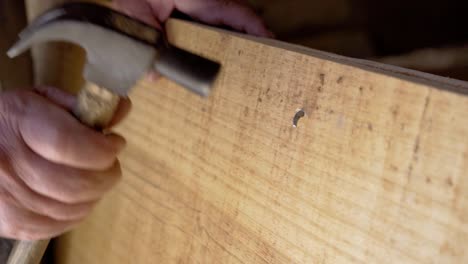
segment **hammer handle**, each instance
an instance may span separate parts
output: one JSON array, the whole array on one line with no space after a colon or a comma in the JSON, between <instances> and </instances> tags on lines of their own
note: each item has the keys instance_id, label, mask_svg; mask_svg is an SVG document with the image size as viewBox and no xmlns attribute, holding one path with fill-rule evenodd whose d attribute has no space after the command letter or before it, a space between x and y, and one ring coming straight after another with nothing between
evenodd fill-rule
<instances>
[{"instance_id":1,"label":"hammer handle","mask_svg":"<svg viewBox=\"0 0 468 264\"><path fill-rule=\"evenodd\" d=\"M88 82L86 82L80 92L79 91L77 104L74 110L74 114L81 122L90 127L99 130L106 128L112 120L117 109L120 100L119 96L103 88ZM7 264L38 264L41 260L50 241L51 240L41 240L39 241L18 241L11 252Z\"/></svg>"},{"instance_id":2,"label":"hammer handle","mask_svg":"<svg viewBox=\"0 0 468 264\"><path fill-rule=\"evenodd\" d=\"M90 127L99 130L106 128L112 120L119 104L120 97L106 89L98 86L89 82L86 82L78 95L78 102L74 110L74 114L81 122Z\"/></svg>"},{"instance_id":3,"label":"hammer handle","mask_svg":"<svg viewBox=\"0 0 468 264\"><path fill-rule=\"evenodd\" d=\"M38 241L17 241L14 247L9 256L7 264L36 264L40 263L41 259L42 259L50 240L42 240Z\"/></svg>"}]
</instances>

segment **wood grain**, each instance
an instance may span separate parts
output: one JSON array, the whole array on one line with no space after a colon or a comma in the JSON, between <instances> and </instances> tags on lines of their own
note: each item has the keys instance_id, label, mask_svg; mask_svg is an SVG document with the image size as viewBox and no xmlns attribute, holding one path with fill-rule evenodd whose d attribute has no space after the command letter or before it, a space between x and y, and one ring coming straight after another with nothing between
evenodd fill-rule
<instances>
[{"instance_id":1,"label":"wood grain","mask_svg":"<svg viewBox=\"0 0 468 264\"><path fill-rule=\"evenodd\" d=\"M80 228L60 238L55 252L58 263L404 263L468 263L468 110L467 83L369 62L354 60L279 43L251 38L173 20L167 26L172 43L223 63L223 70L211 98L204 100L163 79L155 83L141 82L132 94L134 108L130 118L116 130L127 137L128 146L122 156L124 181L96 207L96 211ZM307 113L294 129L292 122L298 108Z\"/></svg>"}]
</instances>

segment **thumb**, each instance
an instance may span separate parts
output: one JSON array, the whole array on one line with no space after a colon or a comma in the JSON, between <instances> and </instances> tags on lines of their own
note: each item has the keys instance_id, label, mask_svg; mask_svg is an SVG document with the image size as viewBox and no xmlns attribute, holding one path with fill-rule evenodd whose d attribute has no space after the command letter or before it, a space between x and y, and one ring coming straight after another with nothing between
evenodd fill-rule
<instances>
[{"instance_id":1,"label":"thumb","mask_svg":"<svg viewBox=\"0 0 468 264\"><path fill-rule=\"evenodd\" d=\"M57 88L49 86L36 86L38 87L34 87L34 91L40 95L48 99L53 103L66 110L71 111L73 110L77 102L77 100L76 96Z\"/></svg>"},{"instance_id":2,"label":"thumb","mask_svg":"<svg viewBox=\"0 0 468 264\"><path fill-rule=\"evenodd\" d=\"M70 112L74 110L78 102L77 98L76 96L57 88L48 86L38 86L33 89L39 94L44 97L56 105ZM126 98L121 98L119 105L110 123L108 129L120 123L127 116L131 109L132 105L130 99Z\"/></svg>"}]
</instances>

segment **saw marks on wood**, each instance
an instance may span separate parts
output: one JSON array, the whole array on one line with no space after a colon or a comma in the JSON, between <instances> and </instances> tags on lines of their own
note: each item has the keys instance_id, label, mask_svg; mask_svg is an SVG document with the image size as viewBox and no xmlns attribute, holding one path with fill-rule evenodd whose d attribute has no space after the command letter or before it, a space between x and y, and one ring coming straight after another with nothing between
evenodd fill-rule
<instances>
[{"instance_id":1,"label":"saw marks on wood","mask_svg":"<svg viewBox=\"0 0 468 264\"><path fill-rule=\"evenodd\" d=\"M399 69L402 78L384 74L387 67L372 63L379 71L369 70L357 61L355 66L272 46L223 32L173 20L168 25L171 42L223 63L223 70L212 96L205 101L164 80L154 83L141 83L131 95L135 107L128 120L117 130L128 139L128 146L121 159L125 175L123 181L96 209L93 215L80 228L59 239L56 252L58 263L396 263L463 263L468 261L466 247L468 240L468 96L444 89L455 87L459 90L468 87L462 83ZM299 108L305 112L295 128L292 123Z\"/></svg>"}]
</instances>

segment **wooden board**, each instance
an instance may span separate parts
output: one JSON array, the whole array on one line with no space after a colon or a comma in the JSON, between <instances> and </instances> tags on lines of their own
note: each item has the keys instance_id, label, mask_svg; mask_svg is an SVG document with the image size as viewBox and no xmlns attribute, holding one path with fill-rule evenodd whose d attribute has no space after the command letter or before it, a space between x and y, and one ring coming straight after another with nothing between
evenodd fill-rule
<instances>
[{"instance_id":1,"label":"wooden board","mask_svg":"<svg viewBox=\"0 0 468 264\"><path fill-rule=\"evenodd\" d=\"M206 100L196 97L166 80L155 83L142 82L132 93L134 108L130 118L116 130L128 138L128 146L121 158L124 170L124 181L101 202L91 217L79 228L59 239L56 250L57 263L375 263L467 263L468 256L468 100L465 83L374 63L354 60L270 41L262 41L173 20L167 26L172 43L223 63L223 70L212 96ZM292 122L298 108L307 113L294 129Z\"/></svg>"}]
</instances>

